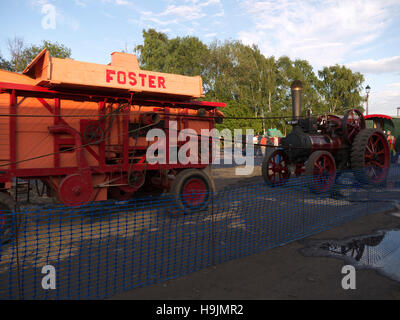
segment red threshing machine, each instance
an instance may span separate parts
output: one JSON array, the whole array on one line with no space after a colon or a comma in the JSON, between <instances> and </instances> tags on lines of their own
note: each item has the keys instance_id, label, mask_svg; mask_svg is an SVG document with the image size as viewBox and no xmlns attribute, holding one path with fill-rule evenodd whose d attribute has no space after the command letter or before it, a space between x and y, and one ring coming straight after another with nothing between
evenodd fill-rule
<instances>
[{"instance_id":1,"label":"red threshing machine","mask_svg":"<svg viewBox=\"0 0 400 320\"><path fill-rule=\"evenodd\" d=\"M202 129L214 129L215 122L222 121L223 115L217 108L224 107L223 103L198 101L202 94L201 76L192 77L141 70L135 55L117 52L112 54L112 61L108 66L51 57L48 51L43 50L27 67L22 74L0 70L0 205L2 210L10 210L13 204L9 191L14 178L41 180L60 202L68 206L78 206L111 198L122 200L129 199L139 190L163 190L171 193L181 208L189 211L206 206L209 199L208 192L213 190L213 183L207 169L208 163L177 163L151 164L146 158L146 151L153 142L146 141L146 132L157 127L165 132L167 154L173 144L178 149L184 142L169 140L169 121L177 122L175 135L187 128L194 129L199 136ZM0 222L5 225L4 217Z\"/></svg>"}]
</instances>

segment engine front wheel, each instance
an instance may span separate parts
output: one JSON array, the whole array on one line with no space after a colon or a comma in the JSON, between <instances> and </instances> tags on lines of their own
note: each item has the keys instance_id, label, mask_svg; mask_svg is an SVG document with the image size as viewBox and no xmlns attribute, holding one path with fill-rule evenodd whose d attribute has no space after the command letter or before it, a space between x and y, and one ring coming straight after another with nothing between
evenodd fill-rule
<instances>
[{"instance_id":1,"label":"engine front wheel","mask_svg":"<svg viewBox=\"0 0 400 320\"><path fill-rule=\"evenodd\" d=\"M324 151L316 151L311 154L306 163L305 168L305 175L308 177L310 190L315 193L321 194L322 193L329 192L333 186L335 182L336 172L336 167L335 160L330 152Z\"/></svg>"},{"instance_id":2,"label":"engine front wheel","mask_svg":"<svg viewBox=\"0 0 400 320\"><path fill-rule=\"evenodd\" d=\"M265 182L272 187L277 186L281 186L285 184L290 177L289 162L289 158L284 150L277 149L269 149L266 153L263 160L262 165L262 176Z\"/></svg>"}]
</instances>

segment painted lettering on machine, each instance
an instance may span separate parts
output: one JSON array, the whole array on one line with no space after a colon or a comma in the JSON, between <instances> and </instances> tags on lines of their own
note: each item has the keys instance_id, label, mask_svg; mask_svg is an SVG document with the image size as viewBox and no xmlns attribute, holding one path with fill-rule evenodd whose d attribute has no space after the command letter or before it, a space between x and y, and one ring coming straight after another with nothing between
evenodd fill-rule
<instances>
[{"instance_id":1,"label":"painted lettering on machine","mask_svg":"<svg viewBox=\"0 0 400 320\"><path fill-rule=\"evenodd\" d=\"M111 84L128 85L134 87L138 87L154 89L166 89L166 82L164 77L160 76L150 75L138 72L139 73L132 72L118 71L110 69L106 69L106 82Z\"/></svg>"}]
</instances>

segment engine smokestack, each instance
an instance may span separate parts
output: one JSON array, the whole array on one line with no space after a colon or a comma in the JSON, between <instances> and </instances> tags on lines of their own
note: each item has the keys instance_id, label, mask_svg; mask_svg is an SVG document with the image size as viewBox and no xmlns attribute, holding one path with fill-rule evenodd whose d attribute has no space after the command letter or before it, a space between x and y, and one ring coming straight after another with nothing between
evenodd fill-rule
<instances>
[{"instance_id":1,"label":"engine smokestack","mask_svg":"<svg viewBox=\"0 0 400 320\"><path fill-rule=\"evenodd\" d=\"M301 114L302 96L302 92L303 86L301 81L297 80L294 80L291 86L292 104L292 112L293 120L296 120L300 118Z\"/></svg>"}]
</instances>

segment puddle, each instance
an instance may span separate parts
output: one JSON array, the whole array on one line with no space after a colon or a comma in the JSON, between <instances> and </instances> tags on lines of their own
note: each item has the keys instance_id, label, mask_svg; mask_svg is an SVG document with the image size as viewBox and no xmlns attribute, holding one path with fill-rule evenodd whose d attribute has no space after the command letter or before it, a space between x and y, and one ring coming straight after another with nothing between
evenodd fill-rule
<instances>
[{"instance_id":1,"label":"puddle","mask_svg":"<svg viewBox=\"0 0 400 320\"><path fill-rule=\"evenodd\" d=\"M394 212L390 214L392 215L392 216L400 218L400 212Z\"/></svg>"},{"instance_id":2,"label":"puddle","mask_svg":"<svg viewBox=\"0 0 400 320\"><path fill-rule=\"evenodd\" d=\"M345 260L348 264L352 264L357 268L367 268L374 269L383 275L396 281L400 282L400 229L392 229L394 230L379 231L371 235L351 238L340 241L334 240L318 240L310 241L305 248L300 249L302 254L306 256L339 258Z\"/></svg>"}]
</instances>

